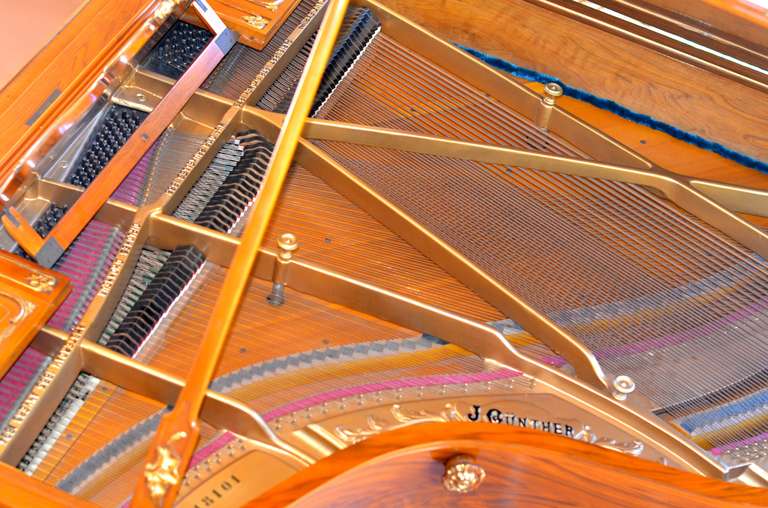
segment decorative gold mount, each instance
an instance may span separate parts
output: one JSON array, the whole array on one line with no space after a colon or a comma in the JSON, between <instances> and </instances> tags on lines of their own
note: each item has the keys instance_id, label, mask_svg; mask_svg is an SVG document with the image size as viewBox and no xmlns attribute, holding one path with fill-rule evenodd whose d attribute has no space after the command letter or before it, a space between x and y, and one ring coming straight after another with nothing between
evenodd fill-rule
<instances>
[{"instance_id":1,"label":"decorative gold mount","mask_svg":"<svg viewBox=\"0 0 768 508\"><path fill-rule=\"evenodd\" d=\"M250 15L246 16L243 16L243 20L250 26L258 30L263 30L267 27L269 23L268 19L260 15Z\"/></svg>"},{"instance_id":2,"label":"decorative gold mount","mask_svg":"<svg viewBox=\"0 0 768 508\"><path fill-rule=\"evenodd\" d=\"M56 277L51 275L39 272L33 272L26 280L29 286L36 291L44 293L51 293L56 285L57 281Z\"/></svg>"},{"instance_id":3,"label":"decorative gold mount","mask_svg":"<svg viewBox=\"0 0 768 508\"><path fill-rule=\"evenodd\" d=\"M181 478L179 467L181 460L180 456L171 446L174 442L187 437L187 432L181 431L174 434L166 445L156 447L156 461L146 464L144 475L147 487L153 500L157 506L161 506L164 498L169 488L178 484Z\"/></svg>"},{"instance_id":4,"label":"decorative gold mount","mask_svg":"<svg viewBox=\"0 0 768 508\"><path fill-rule=\"evenodd\" d=\"M285 0L274 0L268 1L250 0L255 4L268 9L272 11L276 11Z\"/></svg>"},{"instance_id":5,"label":"decorative gold mount","mask_svg":"<svg viewBox=\"0 0 768 508\"><path fill-rule=\"evenodd\" d=\"M452 493L461 494L467 494L478 489L486 477L486 472L482 467L476 464L474 458L467 455L457 455L448 460L445 465L445 471L442 480L443 485L446 490Z\"/></svg>"}]
</instances>

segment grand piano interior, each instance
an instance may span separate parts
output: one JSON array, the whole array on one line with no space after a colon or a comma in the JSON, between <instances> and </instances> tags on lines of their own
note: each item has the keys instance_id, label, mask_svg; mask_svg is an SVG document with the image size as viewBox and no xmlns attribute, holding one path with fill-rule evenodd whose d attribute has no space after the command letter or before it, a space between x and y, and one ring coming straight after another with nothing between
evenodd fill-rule
<instances>
[{"instance_id":1,"label":"grand piano interior","mask_svg":"<svg viewBox=\"0 0 768 508\"><path fill-rule=\"evenodd\" d=\"M594 0L415 1L385 0L91 0L46 11L14 6L20 24L26 11L45 18L0 92L0 171L4 204L0 234L0 506L37 506L486 506L743 506L768 505L768 117L768 8L758 2Z\"/></svg>"}]
</instances>

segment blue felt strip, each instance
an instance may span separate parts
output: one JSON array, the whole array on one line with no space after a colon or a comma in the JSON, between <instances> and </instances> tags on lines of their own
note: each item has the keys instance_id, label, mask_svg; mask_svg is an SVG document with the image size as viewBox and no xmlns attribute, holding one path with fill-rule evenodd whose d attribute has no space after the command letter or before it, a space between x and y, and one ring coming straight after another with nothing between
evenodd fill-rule
<instances>
[{"instance_id":1,"label":"blue felt strip","mask_svg":"<svg viewBox=\"0 0 768 508\"><path fill-rule=\"evenodd\" d=\"M565 95L578 99L614 113L633 122L664 132L678 139L715 153L750 168L768 173L768 164L747 155L728 148L721 144L683 130L658 120L650 116L636 112L611 100L599 97L580 89L567 85L555 77L516 65L508 61L460 44L456 44L460 48L491 66L525 80L546 83L555 82L562 86Z\"/></svg>"}]
</instances>

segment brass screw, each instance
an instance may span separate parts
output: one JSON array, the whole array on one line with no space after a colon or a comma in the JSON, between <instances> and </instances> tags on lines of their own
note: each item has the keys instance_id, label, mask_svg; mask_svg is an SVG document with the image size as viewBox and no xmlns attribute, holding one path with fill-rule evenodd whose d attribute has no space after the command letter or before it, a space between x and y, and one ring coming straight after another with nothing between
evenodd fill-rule
<instances>
[{"instance_id":1,"label":"brass screw","mask_svg":"<svg viewBox=\"0 0 768 508\"><path fill-rule=\"evenodd\" d=\"M547 83L544 88L544 92L545 94L542 98L542 100L546 105L553 106L556 104L556 99L563 95L563 89L559 84L555 83Z\"/></svg>"},{"instance_id":2,"label":"brass screw","mask_svg":"<svg viewBox=\"0 0 768 508\"><path fill-rule=\"evenodd\" d=\"M539 128L546 131L548 128L552 112L555 106L557 97L563 96L563 89L558 83L547 83L544 88L544 94L541 98L541 102L536 123Z\"/></svg>"},{"instance_id":3,"label":"brass screw","mask_svg":"<svg viewBox=\"0 0 768 508\"><path fill-rule=\"evenodd\" d=\"M634 391L636 387L635 383L630 377L625 375L621 375L616 377L613 382L613 394L614 398L618 400L623 401L627 399L628 395Z\"/></svg>"},{"instance_id":4,"label":"brass screw","mask_svg":"<svg viewBox=\"0 0 768 508\"><path fill-rule=\"evenodd\" d=\"M289 261L293 256L293 252L297 250L299 246L297 239L295 235L290 233L282 233L278 239L278 246L280 250L279 255L280 259L284 261Z\"/></svg>"},{"instance_id":5,"label":"brass screw","mask_svg":"<svg viewBox=\"0 0 768 508\"><path fill-rule=\"evenodd\" d=\"M477 489L485 479L486 474L483 468L475 463L474 459L467 455L457 455L448 460L445 465L445 470L442 481L445 489L450 492L460 494L467 494Z\"/></svg>"},{"instance_id":6,"label":"brass screw","mask_svg":"<svg viewBox=\"0 0 768 508\"><path fill-rule=\"evenodd\" d=\"M267 302L274 306L279 306L283 304L285 300L285 285L286 273L289 264L293 256L293 252L297 250L299 246L296 236L290 233L282 233L277 241L279 250L273 274L273 285L272 290L267 297Z\"/></svg>"}]
</instances>

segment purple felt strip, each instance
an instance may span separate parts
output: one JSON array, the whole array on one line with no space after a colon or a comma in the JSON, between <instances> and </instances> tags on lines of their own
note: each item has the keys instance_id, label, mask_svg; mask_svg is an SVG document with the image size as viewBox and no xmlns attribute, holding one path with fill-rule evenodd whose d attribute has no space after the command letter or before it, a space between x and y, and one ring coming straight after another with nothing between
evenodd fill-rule
<instances>
[{"instance_id":1,"label":"purple felt strip","mask_svg":"<svg viewBox=\"0 0 768 508\"><path fill-rule=\"evenodd\" d=\"M194 467L225 446L236 439L236 437L233 433L226 431L217 438L211 441L205 446L196 452L191 459L189 467Z\"/></svg>"},{"instance_id":2,"label":"purple felt strip","mask_svg":"<svg viewBox=\"0 0 768 508\"><path fill-rule=\"evenodd\" d=\"M0 397L0 420L6 419L5 418L30 383L35 381L37 373L42 365L46 357L45 355L31 348L27 348L6 374L0 381L0 392L2 392L2 397Z\"/></svg>"},{"instance_id":3,"label":"purple felt strip","mask_svg":"<svg viewBox=\"0 0 768 508\"><path fill-rule=\"evenodd\" d=\"M768 440L768 432L767 432L749 438L738 441L733 442L722 446L711 449L709 452L716 456L740 447L747 446L761 441Z\"/></svg>"},{"instance_id":4,"label":"purple felt strip","mask_svg":"<svg viewBox=\"0 0 768 508\"><path fill-rule=\"evenodd\" d=\"M613 346L594 351L594 355L598 360L602 360L636 354L674 346L715 332L723 328L751 317L760 312L765 311L768 307L768 299L755 303L710 323L680 332L657 338L641 340L634 343L617 346ZM538 359L546 364L561 366L566 362L560 357L552 355Z\"/></svg>"},{"instance_id":5,"label":"purple felt strip","mask_svg":"<svg viewBox=\"0 0 768 508\"><path fill-rule=\"evenodd\" d=\"M90 222L68 250L56 269L69 277L72 290L65 300L49 321L50 325L56 328L64 329L75 312L81 313L85 310L82 304L86 289L93 293L97 290L118 250L121 242L117 241L113 242L105 253L105 246L115 228L111 225L94 220ZM99 270L94 280L94 269ZM94 295L88 294L88 301Z\"/></svg>"}]
</instances>

